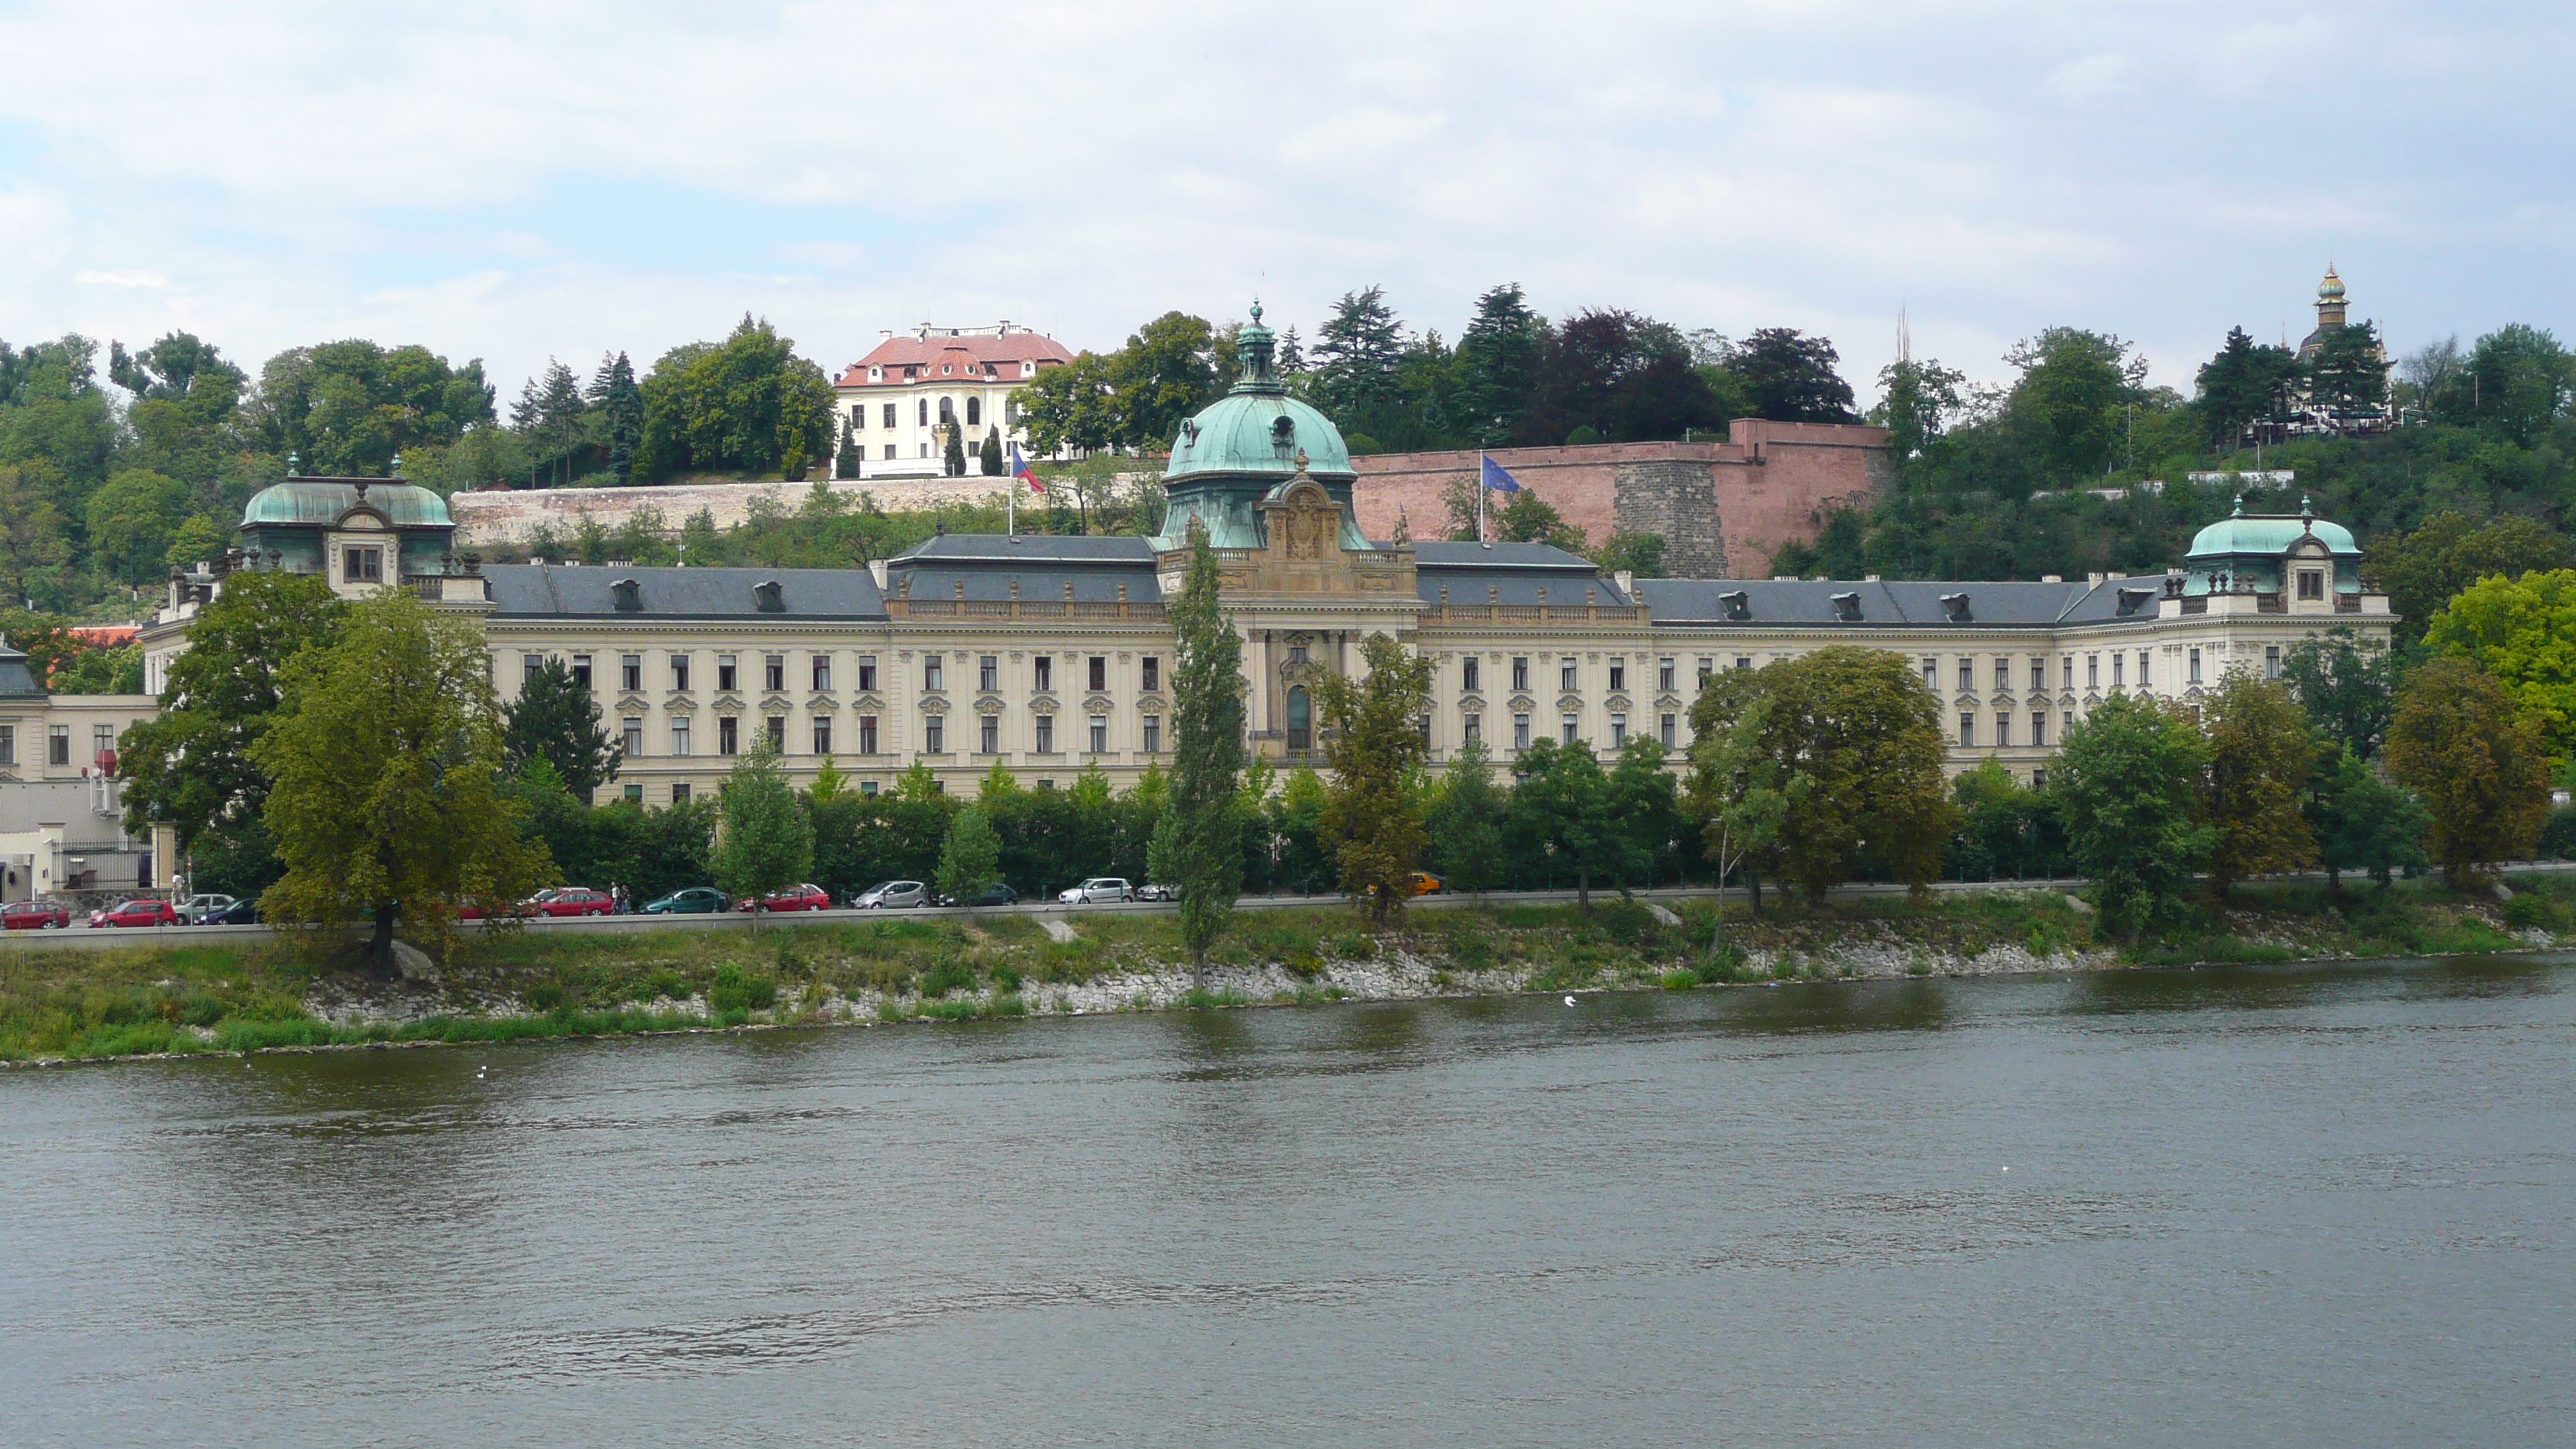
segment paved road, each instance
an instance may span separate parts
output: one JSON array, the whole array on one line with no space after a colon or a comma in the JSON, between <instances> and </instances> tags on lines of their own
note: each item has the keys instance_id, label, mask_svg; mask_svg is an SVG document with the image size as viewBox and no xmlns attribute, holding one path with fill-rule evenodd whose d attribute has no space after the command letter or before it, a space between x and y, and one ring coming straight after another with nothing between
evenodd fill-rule
<instances>
[{"instance_id":1,"label":"paved road","mask_svg":"<svg viewBox=\"0 0 2576 1449\"><path fill-rule=\"evenodd\" d=\"M1025 916L1064 919L1085 915L1169 913L1178 909L1171 903L1136 903L1066 906L1050 901L981 909L926 908L888 912L846 910L775 914L764 917L764 926L863 921L887 916L940 918ZM102 948L151 943L266 940L273 934L265 926L231 926L92 929L80 925L68 931L13 931L4 940L17 947L69 947ZM526 922L527 929L552 933L612 934L674 929L752 931L751 917L743 912L720 915L539 918ZM1481 901L1466 895L1434 895L1415 898L1415 908L1439 909L1463 906L1571 904L1579 898L1574 890L1488 893ZM2076 878L2045 881L1939 882L1932 888L1944 892L2030 889L2071 890L2084 883ZM1341 906L1346 898L1336 895L1297 896L1247 896L1237 903L1243 911ZM1660 902L1714 898L1745 899L1745 890L1692 886L1638 890L1637 898ZM1852 884L1835 889L1833 898L1894 895L1906 890L1899 884ZM2576 871L2576 862L2518 862L2504 867L2508 874ZM1595 900L1616 899L1616 891L1595 890ZM2322 880L2322 874L2308 873L2291 879Z\"/></svg>"}]
</instances>

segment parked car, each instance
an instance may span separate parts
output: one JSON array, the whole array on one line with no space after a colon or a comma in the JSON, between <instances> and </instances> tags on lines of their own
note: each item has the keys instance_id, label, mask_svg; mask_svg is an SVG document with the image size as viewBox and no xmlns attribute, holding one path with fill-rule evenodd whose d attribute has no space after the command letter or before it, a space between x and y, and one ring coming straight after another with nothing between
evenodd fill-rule
<instances>
[{"instance_id":1,"label":"parked car","mask_svg":"<svg viewBox=\"0 0 2576 1449\"><path fill-rule=\"evenodd\" d=\"M183 919L191 923L204 924L206 917L227 909L237 903L236 898L229 895L207 893L194 895L178 903L176 908Z\"/></svg>"},{"instance_id":2,"label":"parked car","mask_svg":"<svg viewBox=\"0 0 2576 1449\"><path fill-rule=\"evenodd\" d=\"M1416 871L1410 874L1412 893L1417 896L1441 892L1444 883L1441 878L1425 872Z\"/></svg>"},{"instance_id":3,"label":"parked car","mask_svg":"<svg viewBox=\"0 0 2576 1449\"><path fill-rule=\"evenodd\" d=\"M0 922L7 930L68 929L72 919L72 912L69 906L59 901L35 899L8 904L0 913Z\"/></svg>"},{"instance_id":4,"label":"parked car","mask_svg":"<svg viewBox=\"0 0 2576 1449\"><path fill-rule=\"evenodd\" d=\"M983 891L963 900L946 894L935 895L932 902L938 906L980 908L1012 905L1018 902L1016 890L1006 883L996 882Z\"/></svg>"},{"instance_id":5,"label":"parked car","mask_svg":"<svg viewBox=\"0 0 2576 1449\"><path fill-rule=\"evenodd\" d=\"M150 898L138 898L125 901L114 907L92 912L88 919L89 927L157 927L184 923L177 911L166 901Z\"/></svg>"},{"instance_id":6,"label":"parked car","mask_svg":"<svg viewBox=\"0 0 2576 1449\"><path fill-rule=\"evenodd\" d=\"M1136 894L1127 879L1101 877L1088 879L1059 893L1058 902L1075 905L1131 901Z\"/></svg>"},{"instance_id":7,"label":"parked car","mask_svg":"<svg viewBox=\"0 0 2576 1449\"><path fill-rule=\"evenodd\" d=\"M608 893L577 887L569 887L543 892L529 903L536 913L551 917L605 916L613 913L614 901Z\"/></svg>"},{"instance_id":8,"label":"parked car","mask_svg":"<svg viewBox=\"0 0 2576 1449\"><path fill-rule=\"evenodd\" d=\"M1158 901L1162 902L1177 901L1179 894L1178 887L1164 884L1149 883L1135 887L1134 899L1138 901Z\"/></svg>"},{"instance_id":9,"label":"parked car","mask_svg":"<svg viewBox=\"0 0 2576 1449\"><path fill-rule=\"evenodd\" d=\"M259 925L262 919L256 899L239 901L221 911L210 913L196 923L202 925Z\"/></svg>"},{"instance_id":10,"label":"parked car","mask_svg":"<svg viewBox=\"0 0 2576 1449\"><path fill-rule=\"evenodd\" d=\"M851 903L853 909L889 909L920 907L929 904L929 893L925 885L919 881L898 880L883 882L856 897Z\"/></svg>"},{"instance_id":11,"label":"parked car","mask_svg":"<svg viewBox=\"0 0 2576 1449\"><path fill-rule=\"evenodd\" d=\"M712 887L686 888L645 904L640 911L649 914L684 914L719 913L729 910L732 903L728 895Z\"/></svg>"},{"instance_id":12,"label":"parked car","mask_svg":"<svg viewBox=\"0 0 2576 1449\"><path fill-rule=\"evenodd\" d=\"M832 905L828 893L817 885L806 883L780 890L755 899L747 899L738 903L734 908L741 911L777 912L830 910Z\"/></svg>"}]
</instances>

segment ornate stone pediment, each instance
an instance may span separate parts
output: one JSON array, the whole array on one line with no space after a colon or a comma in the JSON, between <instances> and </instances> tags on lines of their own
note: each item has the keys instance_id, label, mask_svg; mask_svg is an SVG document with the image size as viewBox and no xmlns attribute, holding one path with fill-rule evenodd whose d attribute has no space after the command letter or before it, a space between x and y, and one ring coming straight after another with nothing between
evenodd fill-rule
<instances>
[{"instance_id":1,"label":"ornate stone pediment","mask_svg":"<svg viewBox=\"0 0 2576 1449\"><path fill-rule=\"evenodd\" d=\"M1512 712L1519 713L1525 713L1532 712L1535 707L1535 700L1526 694L1513 696L1508 702L1507 708Z\"/></svg>"},{"instance_id":2,"label":"ornate stone pediment","mask_svg":"<svg viewBox=\"0 0 2576 1449\"><path fill-rule=\"evenodd\" d=\"M1583 707L1584 702L1579 695L1569 694L1560 697L1556 707L1560 712L1567 713L1579 712Z\"/></svg>"},{"instance_id":3,"label":"ornate stone pediment","mask_svg":"<svg viewBox=\"0 0 2576 1449\"><path fill-rule=\"evenodd\" d=\"M1624 712L1629 711L1632 707L1631 699L1624 695L1613 695L1605 701L1605 707L1611 711Z\"/></svg>"},{"instance_id":4,"label":"ornate stone pediment","mask_svg":"<svg viewBox=\"0 0 2576 1449\"><path fill-rule=\"evenodd\" d=\"M745 708L740 694L732 692L725 692L717 695L712 702L712 707L720 711L739 712Z\"/></svg>"},{"instance_id":5,"label":"ornate stone pediment","mask_svg":"<svg viewBox=\"0 0 2576 1449\"><path fill-rule=\"evenodd\" d=\"M852 709L865 713L879 713L885 709L885 701L881 695L872 692L859 695L852 703Z\"/></svg>"},{"instance_id":6,"label":"ornate stone pediment","mask_svg":"<svg viewBox=\"0 0 2576 1449\"><path fill-rule=\"evenodd\" d=\"M1673 711L1678 711L1684 708L1684 702L1677 696L1669 693L1659 696L1654 703L1658 710Z\"/></svg>"},{"instance_id":7,"label":"ornate stone pediment","mask_svg":"<svg viewBox=\"0 0 2576 1449\"><path fill-rule=\"evenodd\" d=\"M650 706L649 700L640 694L628 693L620 696L617 701L617 711L626 714L635 714L645 712Z\"/></svg>"},{"instance_id":8,"label":"ornate stone pediment","mask_svg":"<svg viewBox=\"0 0 2576 1449\"><path fill-rule=\"evenodd\" d=\"M1458 706L1462 712L1482 712L1485 706L1483 699L1479 696L1471 694L1460 699Z\"/></svg>"},{"instance_id":9,"label":"ornate stone pediment","mask_svg":"<svg viewBox=\"0 0 2576 1449\"><path fill-rule=\"evenodd\" d=\"M694 696L683 693L676 693L668 696L662 708L668 713L685 715L694 713L699 707Z\"/></svg>"},{"instance_id":10,"label":"ornate stone pediment","mask_svg":"<svg viewBox=\"0 0 2576 1449\"><path fill-rule=\"evenodd\" d=\"M1084 700L1083 709L1090 714L1108 714L1114 709L1114 703L1107 695L1091 695Z\"/></svg>"},{"instance_id":11,"label":"ornate stone pediment","mask_svg":"<svg viewBox=\"0 0 2576 1449\"><path fill-rule=\"evenodd\" d=\"M1137 707L1140 711L1158 713L1166 711L1169 707L1167 700L1158 695L1144 695L1137 700Z\"/></svg>"},{"instance_id":12,"label":"ornate stone pediment","mask_svg":"<svg viewBox=\"0 0 2576 1449\"><path fill-rule=\"evenodd\" d=\"M1058 702L1052 695L1045 695L1032 698L1029 707L1032 713L1037 715L1052 716L1058 712Z\"/></svg>"},{"instance_id":13,"label":"ornate stone pediment","mask_svg":"<svg viewBox=\"0 0 2576 1449\"><path fill-rule=\"evenodd\" d=\"M782 693L772 692L764 695L761 702L761 707L764 713L775 714L793 711L794 701Z\"/></svg>"},{"instance_id":14,"label":"ornate stone pediment","mask_svg":"<svg viewBox=\"0 0 2576 1449\"><path fill-rule=\"evenodd\" d=\"M1002 699L994 695L983 695L974 702L973 709L980 715L997 715L1005 711L1006 705Z\"/></svg>"},{"instance_id":15,"label":"ornate stone pediment","mask_svg":"<svg viewBox=\"0 0 2576 1449\"><path fill-rule=\"evenodd\" d=\"M949 708L948 701L944 698L936 696L923 698L920 707L925 714L945 715Z\"/></svg>"},{"instance_id":16,"label":"ornate stone pediment","mask_svg":"<svg viewBox=\"0 0 2576 1449\"><path fill-rule=\"evenodd\" d=\"M806 707L810 712L823 713L836 711L839 707L837 700L828 693L810 695L806 702Z\"/></svg>"}]
</instances>

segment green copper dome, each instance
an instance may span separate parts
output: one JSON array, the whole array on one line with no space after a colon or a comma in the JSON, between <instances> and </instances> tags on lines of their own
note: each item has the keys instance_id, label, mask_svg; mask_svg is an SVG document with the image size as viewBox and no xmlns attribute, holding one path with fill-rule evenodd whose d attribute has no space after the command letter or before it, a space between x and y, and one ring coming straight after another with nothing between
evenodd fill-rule
<instances>
[{"instance_id":1,"label":"green copper dome","mask_svg":"<svg viewBox=\"0 0 2576 1449\"><path fill-rule=\"evenodd\" d=\"M1176 434L1163 480L1169 504L1158 548L1185 547L1193 520L1206 527L1212 547L1250 549L1264 546L1258 504L1302 476L1315 480L1342 507L1341 544L1345 549L1366 550L1372 545L1358 532L1352 490L1356 477L1345 441L1336 426L1316 408L1289 395L1274 369L1274 334L1261 323L1261 307L1254 302L1250 323L1237 334L1242 377L1227 394L1184 422Z\"/></svg>"},{"instance_id":2,"label":"green copper dome","mask_svg":"<svg viewBox=\"0 0 2576 1449\"><path fill-rule=\"evenodd\" d=\"M2239 513L2199 530L2187 555L2188 560L2249 555L2279 557L2306 533L2311 532L2337 557L2358 557L2361 551L2346 527L2308 515L2244 515L2239 504Z\"/></svg>"},{"instance_id":3,"label":"green copper dome","mask_svg":"<svg viewBox=\"0 0 2576 1449\"><path fill-rule=\"evenodd\" d=\"M366 487L362 502L383 515L393 527L453 527L445 501L434 492L397 480L362 480L294 478L261 490L247 502L242 526L279 525L329 526L361 502L360 483Z\"/></svg>"}]
</instances>

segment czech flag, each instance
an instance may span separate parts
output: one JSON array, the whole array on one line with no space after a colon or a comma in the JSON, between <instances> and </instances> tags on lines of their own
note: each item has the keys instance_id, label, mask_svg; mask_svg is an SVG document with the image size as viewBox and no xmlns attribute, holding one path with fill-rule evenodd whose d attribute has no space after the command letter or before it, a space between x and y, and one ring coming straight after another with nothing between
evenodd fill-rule
<instances>
[{"instance_id":1,"label":"czech flag","mask_svg":"<svg viewBox=\"0 0 2576 1449\"><path fill-rule=\"evenodd\" d=\"M1042 494L1046 492L1045 486L1035 473L1032 465L1026 461L1015 443L1010 447L1014 477L1026 481L1033 491Z\"/></svg>"},{"instance_id":2,"label":"czech flag","mask_svg":"<svg viewBox=\"0 0 2576 1449\"><path fill-rule=\"evenodd\" d=\"M1507 493L1517 492L1521 488L1512 475L1488 457L1480 458L1481 466L1481 483L1484 488Z\"/></svg>"}]
</instances>

